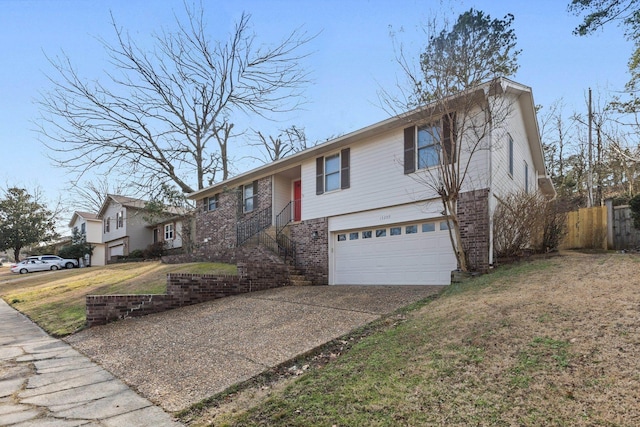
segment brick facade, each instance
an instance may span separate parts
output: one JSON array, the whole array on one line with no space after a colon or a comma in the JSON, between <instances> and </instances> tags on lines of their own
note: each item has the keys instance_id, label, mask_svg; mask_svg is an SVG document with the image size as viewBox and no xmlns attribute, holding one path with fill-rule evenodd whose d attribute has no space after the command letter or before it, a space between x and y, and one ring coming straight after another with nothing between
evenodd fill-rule
<instances>
[{"instance_id":1,"label":"brick facade","mask_svg":"<svg viewBox=\"0 0 640 427\"><path fill-rule=\"evenodd\" d=\"M329 235L327 218L317 218L319 219L307 220L290 225L292 240L296 242L296 266L305 276L309 280L315 285L327 285L329 264L328 255L328 241Z\"/></svg>"},{"instance_id":2,"label":"brick facade","mask_svg":"<svg viewBox=\"0 0 640 427\"><path fill-rule=\"evenodd\" d=\"M225 276L186 274L167 274L167 293L159 295L90 295L86 297L86 318L88 327L105 324L109 322L130 317L138 317L234 295L252 292L289 285L289 271L287 266L282 264L246 263L238 263L238 276Z\"/></svg>"},{"instance_id":3,"label":"brick facade","mask_svg":"<svg viewBox=\"0 0 640 427\"><path fill-rule=\"evenodd\" d=\"M205 260L215 260L231 262L238 258L235 256L236 238L236 226L238 222L251 218L264 209L270 207L272 203L272 180L270 176L258 180L257 207L250 213L242 213L242 187L226 190L219 194L218 207L215 211L205 211L202 204L197 206L195 219L196 229L194 247L194 258Z\"/></svg>"},{"instance_id":4,"label":"brick facade","mask_svg":"<svg viewBox=\"0 0 640 427\"><path fill-rule=\"evenodd\" d=\"M486 272L489 268L489 242L490 238L489 221L489 189L482 189L469 192L461 193L458 201L457 212L460 225L461 239L466 250L470 269L477 271Z\"/></svg>"}]
</instances>

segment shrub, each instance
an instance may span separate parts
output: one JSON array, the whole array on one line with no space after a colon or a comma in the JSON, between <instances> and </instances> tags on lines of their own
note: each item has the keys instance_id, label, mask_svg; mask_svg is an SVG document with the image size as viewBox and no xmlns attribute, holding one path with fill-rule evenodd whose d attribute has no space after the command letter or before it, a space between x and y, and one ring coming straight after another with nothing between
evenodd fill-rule
<instances>
[{"instance_id":1,"label":"shrub","mask_svg":"<svg viewBox=\"0 0 640 427\"><path fill-rule=\"evenodd\" d=\"M631 215L633 219L633 224L636 229L640 229L640 194L635 196L629 200L629 206L631 211Z\"/></svg>"},{"instance_id":2,"label":"shrub","mask_svg":"<svg viewBox=\"0 0 640 427\"><path fill-rule=\"evenodd\" d=\"M145 259L152 259L159 258L164 255L166 251L165 249L164 242L155 242L157 243L150 244L145 250L143 254Z\"/></svg>"},{"instance_id":3,"label":"shrub","mask_svg":"<svg viewBox=\"0 0 640 427\"><path fill-rule=\"evenodd\" d=\"M520 192L509 195L499 204L494 213L493 219L494 241L494 249L497 257L509 257L520 256L524 250L528 250L537 253L549 252L558 248L561 239L565 232L566 224L565 214L560 212L556 202L548 200L538 193L530 194Z\"/></svg>"},{"instance_id":4,"label":"shrub","mask_svg":"<svg viewBox=\"0 0 640 427\"><path fill-rule=\"evenodd\" d=\"M126 258L129 259L143 258L143 251L138 249L131 251L127 256Z\"/></svg>"}]
</instances>

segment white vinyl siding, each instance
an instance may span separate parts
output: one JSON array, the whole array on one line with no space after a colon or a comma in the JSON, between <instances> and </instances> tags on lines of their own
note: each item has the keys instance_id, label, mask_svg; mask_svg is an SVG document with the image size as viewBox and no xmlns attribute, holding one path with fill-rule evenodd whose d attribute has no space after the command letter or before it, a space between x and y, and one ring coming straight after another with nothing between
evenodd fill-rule
<instances>
[{"instance_id":1,"label":"white vinyl siding","mask_svg":"<svg viewBox=\"0 0 640 427\"><path fill-rule=\"evenodd\" d=\"M403 169L404 134L402 127L377 135L364 142L351 145L350 162L350 191L336 191L328 194L316 195L315 186L307 185L316 181L316 163L314 159L310 159L302 164L301 174L303 184L302 191L304 201L301 220L339 215L391 206L414 203L418 201L436 198L437 194L418 180L415 176L424 176L425 171L417 171L413 174L405 175ZM487 165L487 150L480 150L475 154L470 168L472 172L466 181L464 191L470 190L469 183L473 183L478 188L486 187L488 182Z\"/></svg>"},{"instance_id":2,"label":"white vinyl siding","mask_svg":"<svg viewBox=\"0 0 640 427\"><path fill-rule=\"evenodd\" d=\"M525 191L528 184L529 192L537 191L537 171L531 166L534 164L519 102L510 103L511 113L506 125L493 131L491 136L492 142L491 159L492 177L492 186L494 194L500 198L519 191ZM528 163L528 183L525 177L525 168L523 162ZM513 149L510 150L509 144L510 137L513 142ZM513 163L509 162L511 152Z\"/></svg>"}]
</instances>

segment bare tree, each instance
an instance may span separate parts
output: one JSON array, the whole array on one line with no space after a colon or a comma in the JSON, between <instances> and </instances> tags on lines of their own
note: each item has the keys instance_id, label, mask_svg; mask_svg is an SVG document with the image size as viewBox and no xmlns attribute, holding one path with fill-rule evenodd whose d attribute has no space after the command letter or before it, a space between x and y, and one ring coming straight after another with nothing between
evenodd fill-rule
<instances>
[{"instance_id":1,"label":"bare tree","mask_svg":"<svg viewBox=\"0 0 640 427\"><path fill-rule=\"evenodd\" d=\"M407 58L400 46L397 59L407 78L408 89L403 90L400 97L393 97L383 92L383 99L388 107L397 113L413 109L423 112L411 121L418 126L418 144L424 146L415 155L417 159L406 154L413 152L405 150L404 171L415 172L412 176L441 199L443 211L450 223L450 236L459 267L463 271L469 271L466 249L461 236L457 205L462 189L472 187L470 170L473 158L478 151L490 149L486 136L504 121L510 112L510 100L502 94L503 86L500 77L514 74L518 68L517 59L520 52L515 49L516 37L512 28L513 16L509 14L502 19L492 19L480 11L472 9L460 15L454 25L441 27L435 20L425 28L429 43L420 57L418 70L411 58Z\"/></svg>"},{"instance_id":2,"label":"bare tree","mask_svg":"<svg viewBox=\"0 0 640 427\"><path fill-rule=\"evenodd\" d=\"M98 213L100 210L108 194L125 195L129 195L131 188L127 183L122 182L118 182L105 176L103 176L77 183L70 192L68 200L65 200L65 204L75 211L82 211L90 213Z\"/></svg>"},{"instance_id":3,"label":"bare tree","mask_svg":"<svg viewBox=\"0 0 640 427\"><path fill-rule=\"evenodd\" d=\"M187 21L181 22L176 16L176 29L163 31L152 36L154 45L149 49L139 44L111 18L116 40L112 45L102 38L102 44L110 59L111 69L105 81L91 81L81 77L68 56L64 54L49 59L55 74L49 77L52 88L40 96L41 117L37 124L44 143L54 153L52 157L57 164L72 171L78 178L90 170L117 171L141 185L151 187L171 183L187 194L219 179L228 179L230 168L229 143L234 136L234 118L241 114L251 114L267 118L294 109L302 101L302 91L308 81L302 62L306 56L301 50L312 38L298 28L271 47L259 46L250 28L250 14L243 13L227 41L210 41L202 6L198 8L186 8Z\"/></svg>"},{"instance_id":4,"label":"bare tree","mask_svg":"<svg viewBox=\"0 0 640 427\"><path fill-rule=\"evenodd\" d=\"M266 163L272 162L308 148L307 140L304 128L297 127L293 125L288 128L280 130L280 133L275 137L270 135L266 136L260 131L255 131L256 141L248 143L249 146L256 147L260 149L262 157L250 156L253 159L262 161Z\"/></svg>"}]
</instances>

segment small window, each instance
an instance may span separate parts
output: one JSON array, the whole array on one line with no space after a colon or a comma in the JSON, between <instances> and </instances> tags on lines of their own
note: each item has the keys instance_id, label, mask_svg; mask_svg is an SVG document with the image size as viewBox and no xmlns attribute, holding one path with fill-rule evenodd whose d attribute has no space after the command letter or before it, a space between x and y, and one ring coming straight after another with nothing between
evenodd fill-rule
<instances>
[{"instance_id":1,"label":"small window","mask_svg":"<svg viewBox=\"0 0 640 427\"><path fill-rule=\"evenodd\" d=\"M81 225L81 229L80 233L84 235L85 233L86 235L86 223L82 223Z\"/></svg>"},{"instance_id":2,"label":"small window","mask_svg":"<svg viewBox=\"0 0 640 427\"><path fill-rule=\"evenodd\" d=\"M245 213L252 212L254 208L254 188L253 184L243 186L243 210Z\"/></svg>"},{"instance_id":3,"label":"small window","mask_svg":"<svg viewBox=\"0 0 640 427\"><path fill-rule=\"evenodd\" d=\"M390 235L393 236L397 235L401 235L401 227L393 227L391 228L390 229Z\"/></svg>"},{"instance_id":4,"label":"small window","mask_svg":"<svg viewBox=\"0 0 640 427\"><path fill-rule=\"evenodd\" d=\"M405 227L405 234L413 234L417 233L417 225L410 225Z\"/></svg>"},{"instance_id":5,"label":"small window","mask_svg":"<svg viewBox=\"0 0 640 427\"><path fill-rule=\"evenodd\" d=\"M104 231L105 233L109 233L110 231L110 217L107 217L104 221Z\"/></svg>"},{"instance_id":6,"label":"small window","mask_svg":"<svg viewBox=\"0 0 640 427\"><path fill-rule=\"evenodd\" d=\"M346 234L338 234L337 239L339 241L346 241Z\"/></svg>"},{"instance_id":7,"label":"small window","mask_svg":"<svg viewBox=\"0 0 640 427\"><path fill-rule=\"evenodd\" d=\"M386 229L379 229L377 230L376 231L376 237L386 237Z\"/></svg>"},{"instance_id":8,"label":"small window","mask_svg":"<svg viewBox=\"0 0 640 427\"><path fill-rule=\"evenodd\" d=\"M440 223L440 230L448 230L449 228L449 223L447 221L443 221L441 222Z\"/></svg>"},{"instance_id":9,"label":"small window","mask_svg":"<svg viewBox=\"0 0 640 427\"><path fill-rule=\"evenodd\" d=\"M353 232L349 234L349 240L357 240L359 237L359 233L357 232Z\"/></svg>"},{"instance_id":10,"label":"small window","mask_svg":"<svg viewBox=\"0 0 640 427\"><path fill-rule=\"evenodd\" d=\"M174 236L174 229L173 224L166 224L164 228L165 228L165 240L173 240Z\"/></svg>"},{"instance_id":11,"label":"small window","mask_svg":"<svg viewBox=\"0 0 640 427\"><path fill-rule=\"evenodd\" d=\"M514 143L513 139L510 134L509 136L508 134L508 151L509 171L509 175L513 178L514 155Z\"/></svg>"},{"instance_id":12,"label":"small window","mask_svg":"<svg viewBox=\"0 0 640 427\"><path fill-rule=\"evenodd\" d=\"M426 224L422 224L422 232L434 232L435 230L435 223L424 223Z\"/></svg>"},{"instance_id":13,"label":"small window","mask_svg":"<svg viewBox=\"0 0 640 427\"><path fill-rule=\"evenodd\" d=\"M219 195L217 194L211 197L204 198L204 210L207 211L213 211L217 209L218 207L218 203Z\"/></svg>"},{"instance_id":14,"label":"small window","mask_svg":"<svg viewBox=\"0 0 640 427\"><path fill-rule=\"evenodd\" d=\"M362 238L365 239L372 238L372 231L363 231L362 234Z\"/></svg>"},{"instance_id":15,"label":"small window","mask_svg":"<svg viewBox=\"0 0 640 427\"><path fill-rule=\"evenodd\" d=\"M123 228L123 221L124 215L123 211L120 211L120 212L116 214L116 229Z\"/></svg>"}]
</instances>

